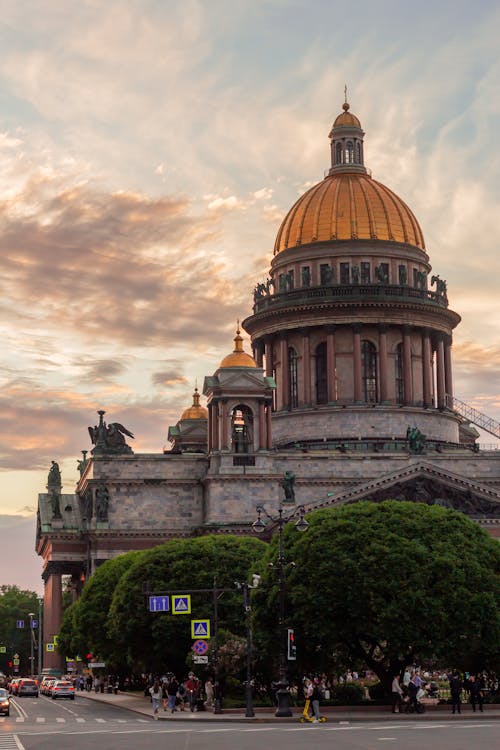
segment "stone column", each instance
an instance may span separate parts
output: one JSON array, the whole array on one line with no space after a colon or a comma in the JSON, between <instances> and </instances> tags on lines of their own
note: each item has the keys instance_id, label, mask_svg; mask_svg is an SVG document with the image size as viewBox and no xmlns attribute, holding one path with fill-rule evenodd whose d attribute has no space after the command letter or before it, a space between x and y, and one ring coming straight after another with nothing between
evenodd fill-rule
<instances>
[{"instance_id":1,"label":"stone column","mask_svg":"<svg viewBox=\"0 0 500 750\"><path fill-rule=\"evenodd\" d=\"M254 344L253 348L254 352L254 358L259 368L263 368L263 357L264 351L262 342L259 341Z\"/></svg>"},{"instance_id":2,"label":"stone column","mask_svg":"<svg viewBox=\"0 0 500 750\"><path fill-rule=\"evenodd\" d=\"M451 336L447 336L444 345L444 350L445 382L445 390L447 395L453 397L452 367L451 353L452 341Z\"/></svg>"},{"instance_id":3,"label":"stone column","mask_svg":"<svg viewBox=\"0 0 500 750\"><path fill-rule=\"evenodd\" d=\"M219 406L217 401L212 401L210 405L211 411L211 449L215 451L219 450L220 445L219 440Z\"/></svg>"},{"instance_id":4,"label":"stone column","mask_svg":"<svg viewBox=\"0 0 500 750\"><path fill-rule=\"evenodd\" d=\"M443 336L440 335L437 342L437 352L436 350L437 358L436 366L437 368L437 405L439 409L443 409L445 406L445 395L446 391L445 386L445 357Z\"/></svg>"},{"instance_id":5,"label":"stone column","mask_svg":"<svg viewBox=\"0 0 500 750\"><path fill-rule=\"evenodd\" d=\"M331 326L326 329L327 335L327 392L328 402L331 403L337 401L338 397L336 385L336 365L335 342L335 328Z\"/></svg>"},{"instance_id":6,"label":"stone column","mask_svg":"<svg viewBox=\"0 0 500 750\"><path fill-rule=\"evenodd\" d=\"M259 442L258 449L262 450L267 448L266 429L267 425L266 420L266 406L264 401L259 401Z\"/></svg>"},{"instance_id":7,"label":"stone column","mask_svg":"<svg viewBox=\"0 0 500 750\"><path fill-rule=\"evenodd\" d=\"M288 354L288 341L286 337L283 337L280 342L281 377L281 396L282 398L281 409L289 409L289 377Z\"/></svg>"},{"instance_id":8,"label":"stone column","mask_svg":"<svg viewBox=\"0 0 500 750\"><path fill-rule=\"evenodd\" d=\"M312 402L311 399L311 368L310 345L309 330L305 330L301 332L303 336L302 341L302 357L303 379L303 397L302 399L303 405L310 406Z\"/></svg>"},{"instance_id":9,"label":"stone column","mask_svg":"<svg viewBox=\"0 0 500 750\"><path fill-rule=\"evenodd\" d=\"M47 644L54 644L54 637L59 634L62 618L62 575L57 566L54 562L49 561L44 576L45 585L44 590L43 643L39 645L43 648L43 668L47 668L62 669L62 657L55 651L47 651Z\"/></svg>"},{"instance_id":10,"label":"stone column","mask_svg":"<svg viewBox=\"0 0 500 750\"><path fill-rule=\"evenodd\" d=\"M361 360L361 326L356 324L353 328L353 367L354 389L354 403L362 403L362 383Z\"/></svg>"},{"instance_id":11,"label":"stone column","mask_svg":"<svg viewBox=\"0 0 500 750\"><path fill-rule=\"evenodd\" d=\"M272 449L272 406L270 402L266 407L267 427L267 449L270 450Z\"/></svg>"},{"instance_id":12,"label":"stone column","mask_svg":"<svg viewBox=\"0 0 500 750\"><path fill-rule=\"evenodd\" d=\"M404 405L411 405L413 401L412 382L412 370L411 347L411 335L409 326L405 326L403 329L403 371L404 393Z\"/></svg>"},{"instance_id":13,"label":"stone column","mask_svg":"<svg viewBox=\"0 0 500 750\"><path fill-rule=\"evenodd\" d=\"M229 446L228 445L228 424L227 401L222 399L220 414L221 424L221 450L227 450Z\"/></svg>"},{"instance_id":14,"label":"stone column","mask_svg":"<svg viewBox=\"0 0 500 750\"><path fill-rule=\"evenodd\" d=\"M273 377L273 367L272 344L272 340L270 336L265 339L265 373L267 377Z\"/></svg>"},{"instance_id":15,"label":"stone column","mask_svg":"<svg viewBox=\"0 0 500 750\"><path fill-rule=\"evenodd\" d=\"M387 403L389 399L388 394L388 368L387 345L387 327L382 324L379 328L379 362L380 388L379 397L381 403Z\"/></svg>"},{"instance_id":16,"label":"stone column","mask_svg":"<svg viewBox=\"0 0 500 750\"><path fill-rule=\"evenodd\" d=\"M428 329L424 329L422 336L422 353L423 385L423 396L424 408L429 408L432 404L432 354L430 337L430 333Z\"/></svg>"}]
</instances>

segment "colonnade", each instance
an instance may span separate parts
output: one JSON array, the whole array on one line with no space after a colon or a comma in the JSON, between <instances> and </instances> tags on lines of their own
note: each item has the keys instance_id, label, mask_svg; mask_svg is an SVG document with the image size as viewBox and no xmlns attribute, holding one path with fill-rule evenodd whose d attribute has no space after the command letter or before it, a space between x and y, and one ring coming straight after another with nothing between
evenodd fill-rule
<instances>
[{"instance_id":1,"label":"colonnade","mask_svg":"<svg viewBox=\"0 0 500 750\"><path fill-rule=\"evenodd\" d=\"M427 328L418 328L407 325L397 328L401 335L403 394L402 404L413 405L417 402L416 393L422 394L418 404L427 408L435 405L439 410L446 407L446 394L453 395L451 350L452 342L451 335ZM265 366L266 375L277 379L279 396L278 409L290 409L290 388L289 343L292 337L294 346L299 343L299 357L301 361L301 386L298 396L299 406L311 406L314 400L311 378L315 368L316 354L311 352L311 334L315 328L294 330L261 339L254 342L254 356L259 367ZM350 329L352 337L352 403L363 404L363 376L362 343L365 334L370 328L370 340L373 340L374 325L353 324L349 326L327 326L322 328L326 341L327 398L329 403L345 402L345 395L337 392L336 371L336 334L339 329ZM377 380L378 386L377 403L391 403L390 394L394 389L394 374L390 374L389 361L388 332L391 327L386 324L375 325L377 332ZM412 340L415 345L417 331L420 335L419 357L422 361L421 382L416 382L412 351Z\"/></svg>"}]
</instances>

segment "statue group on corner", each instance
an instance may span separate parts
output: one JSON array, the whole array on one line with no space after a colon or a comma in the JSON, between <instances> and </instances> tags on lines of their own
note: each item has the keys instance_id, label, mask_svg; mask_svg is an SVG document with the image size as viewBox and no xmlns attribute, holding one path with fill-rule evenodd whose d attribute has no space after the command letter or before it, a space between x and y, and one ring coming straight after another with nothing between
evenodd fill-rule
<instances>
[{"instance_id":1,"label":"statue group on corner","mask_svg":"<svg viewBox=\"0 0 500 750\"><path fill-rule=\"evenodd\" d=\"M406 436L408 443L409 447L409 451L412 453L418 454L422 453L425 447L426 440L426 436L416 427L408 426Z\"/></svg>"},{"instance_id":2,"label":"statue group on corner","mask_svg":"<svg viewBox=\"0 0 500 750\"><path fill-rule=\"evenodd\" d=\"M91 452L95 455L98 454L118 454L133 453L131 447L127 445L125 438L126 435L134 440L134 436L129 430L119 423L114 422L107 425L104 421L103 417L106 412L99 410L99 424L88 428L91 439L95 447Z\"/></svg>"}]
</instances>

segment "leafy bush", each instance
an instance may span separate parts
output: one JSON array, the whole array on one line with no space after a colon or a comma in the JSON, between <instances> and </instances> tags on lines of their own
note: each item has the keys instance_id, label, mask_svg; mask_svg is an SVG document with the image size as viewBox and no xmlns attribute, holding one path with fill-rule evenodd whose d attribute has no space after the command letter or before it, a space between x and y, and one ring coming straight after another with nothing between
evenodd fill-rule
<instances>
[{"instance_id":1,"label":"leafy bush","mask_svg":"<svg viewBox=\"0 0 500 750\"><path fill-rule=\"evenodd\" d=\"M387 694L381 682L377 682L370 686L369 687L369 695L372 700L381 700L387 697Z\"/></svg>"},{"instance_id":2,"label":"leafy bush","mask_svg":"<svg viewBox=\"0 0 500 750\"><path fill-rule=\"evenodd\" d=\"M355 705L361 703L364 698L364 691L363 687L357 684L352 683L335 686L331 692L331 699L334 705Z\"/></svg>"}]
</instances>

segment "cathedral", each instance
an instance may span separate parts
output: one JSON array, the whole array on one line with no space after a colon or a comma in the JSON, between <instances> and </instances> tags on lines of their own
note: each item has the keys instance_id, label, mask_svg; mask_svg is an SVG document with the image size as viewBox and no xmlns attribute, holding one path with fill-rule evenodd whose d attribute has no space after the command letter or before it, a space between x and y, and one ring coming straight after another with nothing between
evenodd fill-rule
<instances>
[{"instance_id":1,"label":"cathedral","mask_svg":"<svg viewBox=\"0 0 500 750\"><path fill-rule=\"evenodd\" d=\"M202 395L195 389L192 402L168 430L170 449L150 454L134 453L125 440L133 434L117 422L107 423L101 410L98 425L89 429L92 445L79 463L80 478L73 494L63 494L57 464L53 463L45 493L39 495L36 546L44 564L45 600L44 643L50 645L60 629L63 576L69 576L74 596L100 563L127 551L152 547L169 539L204 534L250 534L260 504L273 513L286 500L290 514L303 505L306 511L368 499L377 502L388 498L446 505L467 514L494 536L500 537L500 452L479 449L477 425L500 437L499 425L453 397L452 338L461 316L449 306L447 283L432 269L420 224L407 204L386 186L374 179L365 164L363 128L346 101L330 131L330 165L322 179L301 196L286 214L277 233L268 279L254 288L252 312L240 325L250 338L245 341L238 324L233 351L222 357L216 372L205 377ZM44 667L58 667L60 658L52 649L44 649Z\"/></svg>"}]
</instances>

